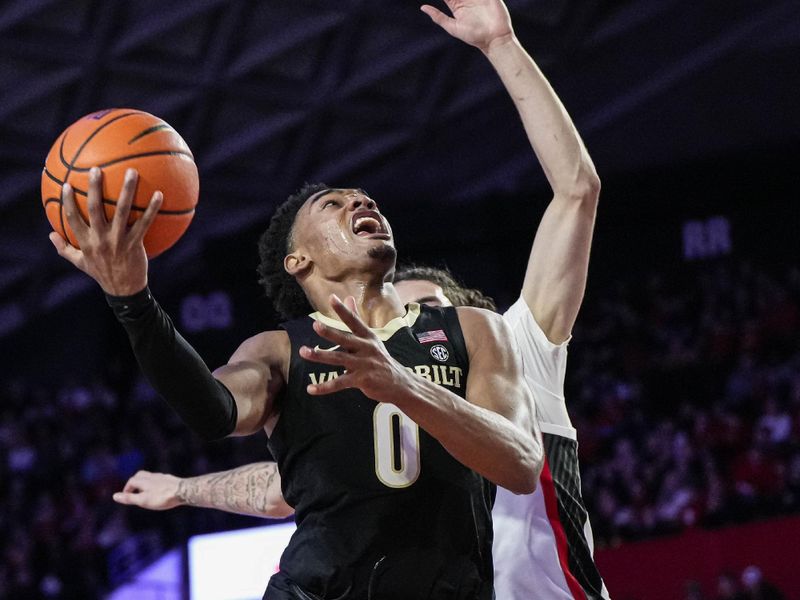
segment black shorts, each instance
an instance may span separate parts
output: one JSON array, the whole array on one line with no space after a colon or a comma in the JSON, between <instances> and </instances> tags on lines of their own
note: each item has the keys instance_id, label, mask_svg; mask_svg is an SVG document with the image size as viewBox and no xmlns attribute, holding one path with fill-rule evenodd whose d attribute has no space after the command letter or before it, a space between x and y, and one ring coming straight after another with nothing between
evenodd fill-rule
<instances>
[{"instance_id":1,"label":"black shorts","mask_svg":"<svg viewBox=\"0 0 800 600\"><path fill-rule=\"evenodd\" d=\"M452 564L445 570L426 570L423 562L406 555L405 560L384 561L371 578L368 585L356 589L352 586L335 597L322 597L301 587L281 571L271 577L262 600L494 600L493 584L490 575L488 580L480 577L472 564L467 562Z\"/></svg>"}]
</instances>

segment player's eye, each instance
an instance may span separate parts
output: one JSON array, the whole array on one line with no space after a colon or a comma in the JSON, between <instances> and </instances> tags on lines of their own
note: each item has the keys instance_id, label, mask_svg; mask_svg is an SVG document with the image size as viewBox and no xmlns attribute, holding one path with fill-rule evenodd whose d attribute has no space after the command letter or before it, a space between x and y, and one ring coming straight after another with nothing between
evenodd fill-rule
<instances>
[{"instance_id":1,"label":"player's eye","mask_svg":"<svg viewBox=\"0 0 800 600\"><path fill-rule=\"evenodd\" d=\"M330 199L323 201L322 209L323 208L324 209L328 207L330 205L338 206L338 202L336 200Z\"/></svg>"}]
</instances>

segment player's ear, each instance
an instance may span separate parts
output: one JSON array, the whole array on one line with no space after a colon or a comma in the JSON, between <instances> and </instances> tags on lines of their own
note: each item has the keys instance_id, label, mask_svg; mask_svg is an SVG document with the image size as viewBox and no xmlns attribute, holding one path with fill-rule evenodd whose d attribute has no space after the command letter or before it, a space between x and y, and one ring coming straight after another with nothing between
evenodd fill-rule
<instances>
[{"instance_id":1,"label":"player's ear","mask_svg":"<svg viewBox=\"0 0 800 600\"><path fill-rule=\"evenodd\" d=\"M284 268L288 274L296 277L301 274L311 266L311 260L307 255L300 251L297 250L287 255L284 259Z\"/></svg>"}]
</instances>

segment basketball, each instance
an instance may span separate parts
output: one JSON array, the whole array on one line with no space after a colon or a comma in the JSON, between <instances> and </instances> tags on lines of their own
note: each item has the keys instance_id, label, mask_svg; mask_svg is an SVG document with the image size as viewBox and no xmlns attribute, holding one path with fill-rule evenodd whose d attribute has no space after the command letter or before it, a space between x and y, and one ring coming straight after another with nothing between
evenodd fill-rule
<instances>
[{"instance_id":1,"label":"basketball","mask_svg":"<svg viewBox=\"0 0 800 600\"><path fill-rule=\"evenodd\" d=\"M41 191L44 208L51 226L73 246L80 247L62 210L61 187L67 182L72 186L76 203L83 219L88 223L87 196L90 169L97 165L102 171L103 206L108 220L113 216L127 169L134 168L140 175L128 222L129 226L142 216L154 192L163 192L163 204L143 240L147 255L152 258L169 248L183 235L193 218L199 191L198 171L188 145L170 125L156 116L134 109L109 109L86 115L67 128L56 140L47 156L41 179Z\"/></svg>"}]
</instances>

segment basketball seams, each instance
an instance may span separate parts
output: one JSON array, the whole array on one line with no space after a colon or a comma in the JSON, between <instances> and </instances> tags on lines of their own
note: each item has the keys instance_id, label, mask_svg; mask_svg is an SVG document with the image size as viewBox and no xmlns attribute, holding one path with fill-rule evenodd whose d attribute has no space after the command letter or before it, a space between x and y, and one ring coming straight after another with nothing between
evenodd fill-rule
<instances>
[{"instance_id":1,"label":"basketball seams","mask_svg":"<svg viewBox=\"0 0 800 600\"><path fill-rule=\"evenodd\" d=\"M157 214L167 216L177 216L189 214L195 212L195 207L181 210L168 210L160 209ZM58 185L62 185L65 183L56 177L45 168L44 172L48 178ZM104 205L108 205L116 207L118 200L103 197L102 202ZM77 188L73 186L73 190L75 194L88 197L87 191ZM132 204L131 211L144 212L147 207L140 207ZM45 205L50 202L56 202L62 205L63 203L60 198L49 198L45 201ZM63 227L63 217L62 219L62 229Z\"/></svg>"},{"instance_id":2,"label":"basketball seams","mask_svg":"<svg viewBox=\"0 0 800 600\"><path fill-rule=\"evenodd\" d=\"M152 133L162 130L167 129L173 131L175 130L167 123L164 122L147 128L139 133L128 141L128 145L130 145L142 138Z\"/></svg>"},{"instance_id":3,"label":"basketball seams","mask_svg":"<svg viewBox=\"0 0 800 600\"><path fill-rule=\"evenodd\" d=\"M63 137L60 152L60 157L62 161L67 168L67 171L64 178L64 182L67 182L71 171L74 170L74 165L81 153L92 139L101 131L111 124L126 117L139 114L148 114L141 111L134 111L118 115L102 124L92 131L81 144L75 154L71 162L67 163L64 158L62 153L64 141L66 140L67 134L72 127L68 128Z\"/></svg>"},{"instance_id":4,"label":"basketball seams","mask_svg":"<svg viewBox=\"0 0 800 600\"><path fill-rule=\"evenodd\" d=\"M170 155L179 156L185 156L193 160L193 156L190 152L179 150L161 150L128 155L119 157L101 164L93 165L102 169L103 168L128 160L143 158L154 156ZM84 173L90 171L92 167L76 167L73 165L72 170L77 173Z\"/></svg>"}]
</instances>

